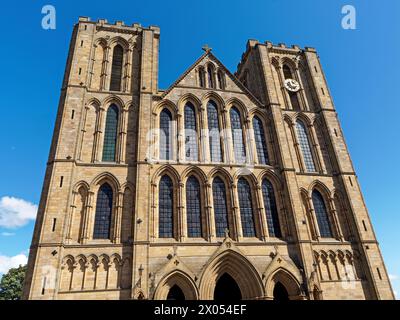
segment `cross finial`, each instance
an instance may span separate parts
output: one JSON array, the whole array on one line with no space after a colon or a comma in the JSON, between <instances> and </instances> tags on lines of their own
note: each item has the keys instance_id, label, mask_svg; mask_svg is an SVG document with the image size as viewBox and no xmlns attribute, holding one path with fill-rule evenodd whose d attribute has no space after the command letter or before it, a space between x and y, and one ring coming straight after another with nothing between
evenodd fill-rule
<instances>
[{"instance_id":1,"label":"cross finial","mask_svg":"<svg viewBox=\"0 0 400 320\"><path fill-rule=\"evenodd\" d=\"M213 49L207 45L209 44L205 44L202 48L202 50L204 50L205 52L209 52Z\"/></svg>"}]
</instances>

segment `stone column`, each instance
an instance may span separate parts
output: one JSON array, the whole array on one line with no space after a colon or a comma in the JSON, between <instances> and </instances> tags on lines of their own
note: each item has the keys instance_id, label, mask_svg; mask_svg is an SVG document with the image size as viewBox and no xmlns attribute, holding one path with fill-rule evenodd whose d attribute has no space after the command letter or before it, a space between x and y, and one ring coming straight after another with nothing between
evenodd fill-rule
<instances>
[{"instance_id":1,"label":"stone column","mask_svg":"<svg viewBox=\"0 0 400 320\"><path fill-rule=\"evenodd\" d=\"M206 181L204 186L205 192L205 207L206 211L207 233L207 240L213 242L216 238L215 219L212 201L212 186L210 182L211 181Z\"/></svg>"},{"instance_id":2,"label":"stone column","mask_svg":"<svg viewBox=\"0 0 400 320\"><path fill-rule=\"evenodd\" d=\"M269 238L268 226L267 222L265 209L263 196L261 184L257 184L256 188L255 193L257 200L257 205L259 217L261 236L262 240L265 241Z\"/></svg>"},{"instance_id":3,"label":"stone column","mask_svg":"<svg viewBox=\"0 0 400 320\"><path fill-rule=\"evenodd\" d=\"M123 192L119 191L118 192L115 201L114 217L113 236L113 242L116 243L120 243L121 237L121 231L122 225L121 220L122 220L123 200L123 196L124 196Z\"/></svg>"},{"instance_id":4,"label":"stone column","mask_svg":"<svg viewBox=\"0 0 400 320\"><path fill-rule=\"evenodd\" d=\"M77 191L73 191L72 193L72 197L71 204L68 217L67 223L68 229L66 237L66 243L71 243L72 237L71 235L72 231L72 223L74 214L76 209L75 200L78 193ZM79 242L80 235L78 235L78 240Z\"/></svg>"},{"instance_id":5,"label":"stone column","mask_svg":"<svg viewBox=\"0 0 400 320\"><path fill-rule=\"evenodd\" d=\"M186 212L185 207L186 209L185 202L185 196L184 189L185 185L181 182L179 182L178 187L179 185L178 192L178 233L177 237L179 241L184 241L187 237L187 225Z\"/></svg>"},{"instance_id":6,"label":"stone column","mask_svg":"<svg viewBox=\"0 0 400 320\"><path fill-rule=\"evenodd\" d=\"M237 192L237 187L236 183L232 183L230 188L231 196L232 212L231 216L233 217L233 226L237 241L241 241L243 240L243 236L242 227L240 216L239 203Z\"/></svg>"},{"instance_id":7,"label":"stone column","mask_svg":"<svg viewBox=\"0 0 400 320\"><path fill-rule=\"evenodd\" d=\"M94 146L93 151L94 157L93 162L101 162L102 156L102 148L103 144L102 137L103 128L104 116L105 111L104 107L100 107L98 113L96 126L94 140Z\"/></svg>"},{"instance_id":8,"label":"stone column","mask_svg":"<svg viewBox=\"0 0 400 320\"><path fill-rule=\"evenodd\" d=\"M93 204L94 192L90 191L88 193L86 208L84 216L84 223L82 232L83 236L82 243L86 244L90 238L91 224L93 212Z\"/></svg>"}]
</instances>

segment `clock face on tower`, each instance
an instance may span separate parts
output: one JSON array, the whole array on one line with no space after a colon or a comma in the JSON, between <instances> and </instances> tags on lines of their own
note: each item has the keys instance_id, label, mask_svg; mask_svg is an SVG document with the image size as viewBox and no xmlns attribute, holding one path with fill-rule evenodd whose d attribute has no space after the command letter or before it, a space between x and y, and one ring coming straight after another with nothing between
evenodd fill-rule
<instances>
[{"instance_id":1,"label":"clock face on tower","mask_svg":"<svg viewBox=\"0 0 400 320\"><path fill-rule=\"evenodd\" d=\"M300 87L299 83L296 80L292 79L286 79L284 83L285 88L289 91L294 92L295 92L299 91Z\"/></svg>"}]
</instances>

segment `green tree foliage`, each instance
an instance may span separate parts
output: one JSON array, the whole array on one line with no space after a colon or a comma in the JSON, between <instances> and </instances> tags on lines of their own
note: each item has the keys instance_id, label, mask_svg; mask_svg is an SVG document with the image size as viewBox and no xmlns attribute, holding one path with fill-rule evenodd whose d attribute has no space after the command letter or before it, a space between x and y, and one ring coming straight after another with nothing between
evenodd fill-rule
<instances>
[{"instance_id":1,"label":"green tree foliage","mask_svg":"<svg viewBox=\"0 0 400 320\"><path fill-rule=\"evenodd\" d=\"M8 273L3 275L1 279L0 286L0 300L17 300L21 299L23 283L27 267L26 265L24 266L21 265L17 268L11 268Z\"/></svg>"}]
</instances>

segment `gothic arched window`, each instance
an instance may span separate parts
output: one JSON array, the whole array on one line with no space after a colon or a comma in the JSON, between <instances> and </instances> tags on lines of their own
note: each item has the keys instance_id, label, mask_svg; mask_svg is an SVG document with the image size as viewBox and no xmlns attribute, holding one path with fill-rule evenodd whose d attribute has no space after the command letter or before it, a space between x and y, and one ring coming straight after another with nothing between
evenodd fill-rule
<instances>
[{"instance_id":1,"label":"gothic arched window","mask_svg":"<svg viewBox=\"0 0 400 320\"><path fill-rule=\"evenodd\" d=\"M214 72L214 68L210 63L207 67L208 78L208 82L209 88L215 88Z\"/></svg>"},{"instance_id":2,"label":"gothic arched window","mask_svg":"<svg viewBox=\"0 0 400 320\"><path fill-rule=\"evenodd\" d=\"M331 238L332 236L332 232L330 224L329 219L324 200L320 192L316 190L314 190L312 194L312 199L315 213L319 229L320 235L321 237L326 238Z\"/></svg>"},{"instance_id":3,"label":"gothic arched window","mask_svg":"<svg viewBox=\"0 0 400 320\"><path fill-rule=\"evenodd\" d=\"M99 189L98 191L96 205L96 209L94 226L93 239L110 239L110 232L111 222L113 203L113 191L111 187L108 183L104 183Z\"/></svg>"},{"instance_id":4,"label":"gothic arched window","mask_svg":"<svg viewBox=\"0 0 400 320\"><path fill-rule=\"evenodd\" d=\"M104 134L103 154L102 161L114 162L116 157L117 132L118 128L118 116L119 112L116 105L112 104L108 109L106 117L106 122Z\"/></svg>"},{"instance_id":5,"label":"gothic arched window","mask_svg":"<svg viewBox=\"0 0 400 320\"><path fill-rule=\"evenodd\" d=\"M200 188L199 181L193 176L188 178L186 185L186 203L187 225L188 237L202 237L201 209L201 201Z\"/></svg>"},{"instance_id":6,"label":"gothic arched window","mask_svg":"<svg viewBox=\"0 0 400 320\"><path fill-rule=\"evenodd\" d=\"M216 236L219 237L223 237L227 228L229 230L227 205L226 190L224 182L218 177L216 177L213 182L212 186L213 198L213 202L215 222Z\"/></svg>"},{"instance_id":7,"label":"gothic arched window","mask_svg":"<svg viewBox=\"0 0 400 320\"><path fill-rule=\"evenodd\" d=\"M225 82L224 73L220 70L219 69L217 73L219 89L224 90L225 88Z\"/></svg>"},{"instance_id":8,"label":"gothic arched window","mask_svg":"<svg viewBox=\"0 0 400 320\"><path fill-rule=\"evenodd\" d=\"M200 87L205 88L205 72L203 67L200 67L198 71L199 77L199 83Z\"/></svg>"},{"instance_id":9,"label":"gothic arched window","mask_svg":"<svg viewBox=\"0 0 400 320\"><path fill-rule=\"evenodd\" d=\"M222 162L221 142L220 135L220 130L218 114L218 110L217 106L214 101L210 100L207 105L207 114L208 122L209 138L210 156L212 162Z\"/></svg>"},{"instance_id":10,"label":"gothic arched window","mask_svg":"<svg viewBox=\"0 0 400 320\"><path fill-rule=\"evenodd\" d=\"M184 115L185 137L185 154L186 160L198 161L198 145L196 116L195 109L192 103L188 102L185 106L184 111Z\"/></svg>"},{"instance_id":11,"label":"gothic arched window","mask_svg":"<svg viewBox=\"0 0 400 320\"><path fill-rule=\"evenodd\" d=\"M165 174L161 179L159 183L159 238L172 238L174 233L173 221L174 201L174 196L173 183L170 177Z\"/></svg>"},{"instance_id":12,"label":"gothic arched window","mask_svg":"<svg viewBox=\"0 0 400 320\"><path fill-rule=\"evenodd\" d=\"M300 110L300 105L297 92L288 91L288 93L291 103L292 109L296 110ZM291 69L286 65L284 65L283 68L284 78L287 79L294 79Z\"/></svg>"},{"instance_id":13,"label":"gothic arched window","mask_svg":"<svg viewBox=\"0 0 400 320\"><path fill-rule=\"evenodd\" d=\"M122 70L123 62L123 49L120 45L116 45L113 50L112 66L111 73L110 87L110 91L120 91L121 89Z\"/></svg>"},{"instance_id":14,"label":"gothic arched window","mask_svg":"<svg viewBox=\"0 0 400 320\"><path fill-rule=\"evenodd\" d=\"M255 228L253 212L252 198L252 194L250 186L247 180L243 178L239 178L237 189L239 201L240 213L242 226L243 236L246 237L252 237L256 236L255 232Z\"/></svg>"},{"instance_id":15,"label":"gothic arched window","mask_svg":"<svg viewBox=\"0 0 400 320\"><path fill-rule=\"evenodd\" d=\"M304 162L306 169L307 172L314 172L316 171L309 140L306 128L303 122L301 121L297 121L296 124L296 129L300 147L303 156Z\"/></svg>"},{"instance_id":16,"label":"gothic arched window","mask_svg":"<svg viewBox=\"0 0 400 320\"><path fill-rule=\"evenodd\" d=\"M172 136L172 117L171 112L167 109L163 109L161 113L160 114L160 143L159 147L160 159L165 160L171 160L172 140L171 142Z\"/></svg>"},{"instance_id":17,"label":"gothic arched window","mask_svg":"<svg viewBox=\"0 0 400 320\"><path fill-rule=\"evenodd\" d=\"M253 123L254 135L257 153L258 159L259 164L269 164L269 159L268 155L267 146L264 130L263 124L261 120L256 115L253 119Z\"/></svg>"},{"instance_id":18,"label":"gothic arched window","mask_svg":"<svg viewBox=\"0 0 400 320\"><path fill-rule=\"evenodd\" d=\"M262 189L265 211L269 236L274 237L281 237L281 231L279 221L275 195L273 186L268 179L264 179L262 185Z\"/></svg>"},{"instance_id":19,"label":"gothic arched window","mask_svg":"<svg viewBox=\"0 0 400 320\"><path fill-rule=\"evenodd\" d=\"M235 159L237 163L245 163L246 159L246 154L244 140L242 125L240 113L236 107L232 107L230 110L230 118L232 134L233 142L233 147L234 151Z\"/></svg>"}]
</instances>

